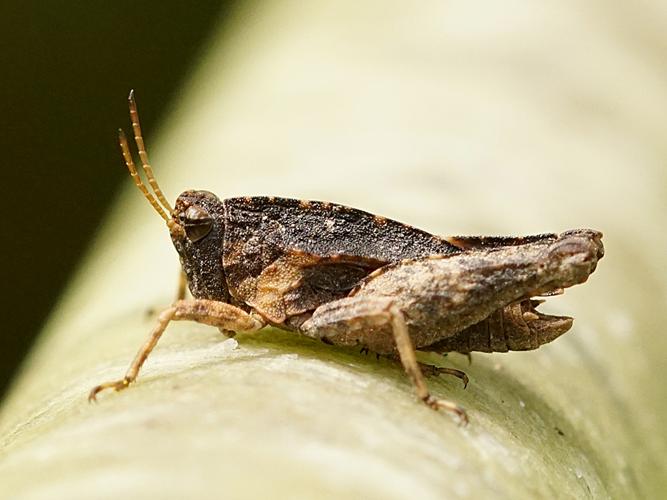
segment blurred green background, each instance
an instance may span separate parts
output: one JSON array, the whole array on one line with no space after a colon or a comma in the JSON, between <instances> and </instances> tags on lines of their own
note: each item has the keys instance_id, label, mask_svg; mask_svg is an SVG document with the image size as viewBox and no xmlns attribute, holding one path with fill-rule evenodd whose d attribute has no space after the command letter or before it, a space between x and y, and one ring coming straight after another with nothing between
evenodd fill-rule
<instances>
[{"instance_id":1,"label":"blurred green background","mask_svg":"<svg viewBox=\"0 0 667 500\"><path fill-rule=\"evenodd\" d=\"M121 182L127 180L116 142L116 128L129 125L125 98L130 88L136 88L144 128L154 136L154 125L169 112L172 100L203 52L210 32L238 3L233 1L205 0L194 3L169 0L161 2L125 1L107 2L0 2L0 31L2 35L0 97L2 165L1 199L4 207L2 246L3 277L2 300L4 315L0 354L0 396L5 392L12 377L94 232L100 224Z\"/></svg>"}]
</instances>

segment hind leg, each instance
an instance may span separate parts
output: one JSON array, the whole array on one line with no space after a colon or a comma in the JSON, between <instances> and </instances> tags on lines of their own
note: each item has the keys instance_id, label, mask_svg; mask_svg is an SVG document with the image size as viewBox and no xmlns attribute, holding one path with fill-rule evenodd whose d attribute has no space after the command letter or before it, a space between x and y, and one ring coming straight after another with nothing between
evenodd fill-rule
<instances>
[{"instance_id":1,"label":"hind leg","mask_svg":"<svg viewBox=\"0 0 667 500\"><path fill-rule=\"evenodd\" d=\"M438 399L430 394L421 369L416 357L416 352L402 313L392 300L387 298L353 297L341 299L324 305L314 311L314 315L301 326L302 333L315 338L325 339L339 345L353 345L359 342L369 346L371 350L383 353L398 352L400 360L420 400L435 410L442 409L456 416L460 424L467 424L468 420L466 412L458 405L450 401Z\"/></svg>"}]
</instances>

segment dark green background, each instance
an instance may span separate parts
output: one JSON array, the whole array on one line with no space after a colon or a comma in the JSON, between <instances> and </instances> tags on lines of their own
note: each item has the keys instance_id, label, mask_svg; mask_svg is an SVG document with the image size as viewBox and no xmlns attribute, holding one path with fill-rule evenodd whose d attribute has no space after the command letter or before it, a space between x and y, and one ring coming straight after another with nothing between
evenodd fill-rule
<instances>
[{"instance_id":1,"label":"dark green background","mask_svg":"<svg viewBox=\"0 0 667 500\"><path fill-rule=\"evenodd\" d=\"M2 222L2 328L0 356L0 394L4 394L11 379L97 228L104 222L105 213L121 183L128 180L116 145L116 128L127 125L126 95L134 87L140 100L142 124L146 130L153 130L198 61L202 47L219 21L227 17L238 2L226 0L189 2L167 1L114 1L72 2L0 2L0 31L2 35L0 97L2 180L1 184Z\"/></svg>"}]
</instances>

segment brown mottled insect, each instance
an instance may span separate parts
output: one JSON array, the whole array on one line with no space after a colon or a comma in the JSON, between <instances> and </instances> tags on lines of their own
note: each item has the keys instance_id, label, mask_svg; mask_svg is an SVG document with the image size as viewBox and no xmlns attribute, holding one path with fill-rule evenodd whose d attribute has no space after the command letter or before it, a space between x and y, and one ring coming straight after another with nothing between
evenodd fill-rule
<instances>
[{"instance_id":1,"label":"brown mottled insect","mask_svg":"<svg viewBox=\"0 0 667 500\"><path fill-rule=\"evenodd\" d=\"M234 332L257 331L267 325L293 331L336 345L358 345L375 353L399 357L420 398L427 406L452 412L463 422L467 422L466 412L456 404L430 395L414 349L441 352L500 352L535 349L566 332L573 325L570 317L549 316L535 311L540 301L531 297L552 295L586 280L603 254L600 232L586 229L524 237L439 237L395 221L336 204L269 197L219 198L207 191L186 191L179 196L173 209L156 183L145 148L132 92L129 101L131 119L142 168L152 191L140 179L122 129L119 140L124 160L137 187L166 222L193 297L186 301L184 285L177 300L160 314L157 324L122 379L101 384L91 390L89 400L106 388L122 390L132 383L170 321L191 320ZM452 368L438 371L451 374L468 381L464 373Z\"/></svg>"}]
</instances>

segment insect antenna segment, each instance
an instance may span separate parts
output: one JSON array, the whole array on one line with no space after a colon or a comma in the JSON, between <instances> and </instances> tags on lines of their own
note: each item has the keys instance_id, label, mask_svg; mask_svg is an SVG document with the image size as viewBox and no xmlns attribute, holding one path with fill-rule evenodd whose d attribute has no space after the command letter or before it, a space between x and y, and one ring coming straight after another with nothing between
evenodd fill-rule
<instances>
[{"instance_id":1,"label":"insect antenna segment","mask_svg":"<svg viewBox=\"0 0 667 500\"><path fill-rule=\"evenodd\" d=\"M136 144L141 162L141 167L145 174L153 193L150 192L147 187L141 179L131 154L127 138L122 129L119 129L118 136L119 143L125 163L135 184L141 191L145 198L150 202L153 207L168 224L170 223L170 214L173 210L158 184L149 161L142 135L136 103L133 90L131 90L128 99L129 111Z\"/></svg>"},{"instance_id":2,"label":"insect antenna segment","mask_svg":"<svg viewBox=\"0 0 667 500\"><path fill-rule=\"evenodd\" d=\"M164 220L167 222L171 219L167 214L162 206L158 203L153 194L149 192L147 188L141 179L138 173L131 154L126 136L122 129L118 129L118 138L124 160L126 165L135 184L140 190L145 197Z\"/></svg>"},{"instance_id":3,"label":"insect antenna segment","mask_svg":"<svg viewBox=\"0 0 667 500\"><path fill-rule=\"evenodd\" d=\"M148 158L142 135L138 114L136 103L134 96L134 90L131 90L128 99L130 114L135 140L137 146L143 169L146 175L150 185L158 199L170 214L173 210L171 206L160 188L155 178L151 167Z\"/></svg>"}]
</instances>

